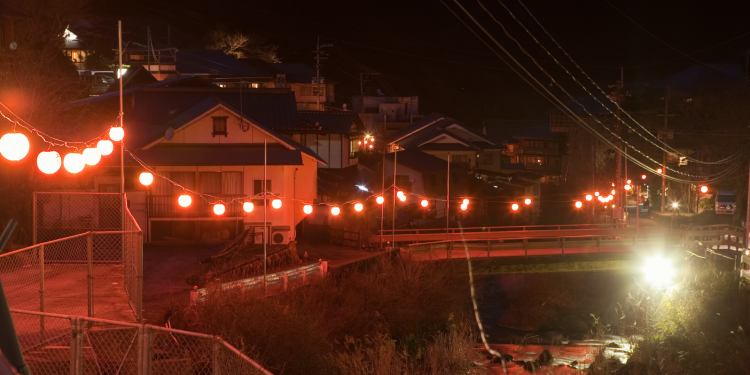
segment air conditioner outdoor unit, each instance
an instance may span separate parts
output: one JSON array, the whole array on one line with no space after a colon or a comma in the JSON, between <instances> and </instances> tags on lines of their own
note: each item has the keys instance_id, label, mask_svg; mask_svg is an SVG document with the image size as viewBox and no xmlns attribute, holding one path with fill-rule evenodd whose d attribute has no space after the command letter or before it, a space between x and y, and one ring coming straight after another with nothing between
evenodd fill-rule
<instances>
[{"instance_id":1,"label":"air conditioner outdoor unit","mask_svg":"<svg viewBox=\"0 0 750 375\"><path fill-rule=\"evenodd\" d=\"M271 233L270 243L275 245L282 244L287 244L289 241L289 230L285 229L283 230L273 230Z\"/></svg>"}]
</instances>

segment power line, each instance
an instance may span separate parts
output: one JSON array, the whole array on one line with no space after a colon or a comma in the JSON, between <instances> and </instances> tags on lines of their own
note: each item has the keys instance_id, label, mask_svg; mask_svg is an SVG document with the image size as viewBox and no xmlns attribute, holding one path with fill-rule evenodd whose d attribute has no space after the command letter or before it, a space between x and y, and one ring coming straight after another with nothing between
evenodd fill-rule
<instances>
[{"instance_id":1,"label":"power line","mask_svg":"<svg viewBox=\"0 0 750 375\"><path fill-rule=\"evenodd\" d=\"M648 135L664 146L663 147L644 135L639 131L631 126L616 113L618 112L613 111L595 95L589 91L587 87L581 82L553 55L512 11L502 0L496 0L523 29L534 41L537 45L545 51L549 57L569 75L573 81L577 83L584 91L619 121L649 143L658 148L664 151L680 155L681 153L659 138L639 122L616 101L609 97L606 93L585 71L565 49L549 32L525 5L522 0L518 0L519 3L527 13L557 47L590 83L611 103L616 107L618 111L633 122ZM688 160L698 164L715 165L721 165L729 162L737 155L733 155L717 161L705 161L685 156Z\"/></svg>"},{"instance_id":2,"label":"power line","mask_svg":"<svg viewBox=\"0 0 750 375\"><path fill-rule=\"evenodd\" d=\"M478 31L475 30L444 1L442 3L460 22L492 51L499 59L505 63L525 82L557 108L569 116L590 132L612 148L620 150L620 147L604 136L591 126L574 111L569 107L536 78L504 47L487 30L458 0L452 0L457 6L474 24L477 28L483 32L486 38L479 35ZM707 183L717 181L732 172L728 170L714 176L702 178L696 181L679 178L668 175L665 177L671 180L686 183L692 183L700 181ZM624 155L635 164L654 174L658 174L653 167L648 166L647 164L636 158L631 154ZM634 148L635 151L640 153L647 157L652 162L657 165L661 164ZM495 44L490 46L489 39ZM507 59L511 60L515 65L509 63ZM593 115L591 117L598 121ZM502 51L502 55L498 50Z\"/></svg>"}]
</instances>

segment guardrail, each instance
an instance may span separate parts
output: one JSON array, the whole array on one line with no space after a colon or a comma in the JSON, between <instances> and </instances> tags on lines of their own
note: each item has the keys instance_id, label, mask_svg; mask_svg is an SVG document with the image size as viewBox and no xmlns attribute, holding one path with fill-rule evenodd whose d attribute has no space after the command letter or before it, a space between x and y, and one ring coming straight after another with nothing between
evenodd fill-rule
<instances>
[{"instance_id":1,"label":"guardrail","mask_svg":"<svg viewBox=\"0 0 750 375\"><path fill-rule=\"evenodd\" d=\"M537 236L520 235L516 237L483 239L466 239L419 242L408 244L401 248L408 256L420 260L432 260L456 258L464 258L467 249L472 258L477 257L505 257L514 256L521 257L547 255L620 252L628 251L635 247L649 245L665 239L653 235L653 233L636 232L632 231L601 234L582 234L550 235L552 231L546 231Z\"/></svg>"},{"instance_id":2,"label":"guardrail","mask_svg":"<svg viewBox=\"0 0 750 375\"><path fill-rule=\"evenodd\" d=\"M136 374L140 375L151 374L254 374L271 375L269 371L218 336L211 335L145 324L124 322L105 319L11 309L25 361L33 374ZM48 329L40 330L38 323L40 319Z\"/></svg>"},{"instance_id":3,"label":"guardrail","mask_svg":"<svg viewBox=\"0 0 750 375\"><path fill-rule=\"evenodd\" d=\"M209 292L216 292L239 289L246 290L263 290L267 294L273 294L286 291L292 288L308 284L311 278L316 277L325 277L328 272L328 262L322 260L315 263L305 265L288 270L272 273L265 276L262 275L223 283L217 285L196 289L191 292L191 303L206 302Z\"/></svg>"}]
</instances>

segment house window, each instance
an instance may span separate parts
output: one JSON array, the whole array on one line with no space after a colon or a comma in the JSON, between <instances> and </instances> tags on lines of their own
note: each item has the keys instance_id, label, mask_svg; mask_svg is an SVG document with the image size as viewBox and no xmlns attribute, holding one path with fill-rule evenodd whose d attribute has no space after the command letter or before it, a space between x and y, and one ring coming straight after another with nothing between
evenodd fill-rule
<instances>
[{"instance_id":1,"label":"house window","mask_svg":"<svg viewBox=\"0 0 750 375\"><path fill-rule=\"evenodd\" d=\"M361 139L350 139L350 148L349 157L352 158L356 158L357 154L360 149L360 145L362 141Z\"/></svg>"},{"instance_id":2,"label":"house window","mask_svg":"<svg viewBox=\"0 0 750 375\"><path fill-rule=\"evenodd\" d=\"M255 203L262 206L264 201L263 201L262 197L263 189L263 180L253 180L253 194L262 199L256 199ZM272 191L271 188L271 180L265 180L266 182L266 192L270 193Z\"/></svg>"},{"instance_id":3,"label":"house window","mask_svg":"<svg viewBox=\"0 0 750 375\"><path fill-rule=\"evenodd\" d=\"M227 118L226 116L222 116L220 117L212 117L213 123L213 127L212 136L216 137L218 135L222 135L226 137L228 135L227 132Z\"/></svg>"},{"instance_id":4,"label":"house window","mask_svg":"<svg viewBox=\"0 0 750 375\"><path fill-rule=\"evenodd\" d=\"M250 85L251 88L256 89L260 88L260 83L256 82L252 82Z\"/></svg>"}]
</instances>

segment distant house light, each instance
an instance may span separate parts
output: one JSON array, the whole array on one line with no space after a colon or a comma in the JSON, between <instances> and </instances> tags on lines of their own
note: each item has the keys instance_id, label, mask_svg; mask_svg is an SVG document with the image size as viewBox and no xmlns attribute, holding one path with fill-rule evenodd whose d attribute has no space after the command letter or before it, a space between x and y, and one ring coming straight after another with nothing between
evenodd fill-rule
<instances>
[{"instance_id":1,"label":"distant house light","mask_svg":"<svg viewBox=\"0 0 750 375\"><path fill-rule=\"evenodd\" d=\"M369 192L369 190L366 185L360 184L356 184L355 186L361 191L365 192Z\"/></svg>"},{"instance_id":2,"label":"distant house light","mask_svg":"<svg viewBox=\"0 0 750 375\"><path fill-rule=\"evenodd\" d=\"M74 41L78 39L78 36L66 27L65 31L64 31L62 37L67 41Z\"/></svg>"},{"instance_id":3,"label":"distant house light","mask_svg":"<svg viewBox=\"0 0 750 375\"><path fill-rule=\"evenodd\" d=\"M253 82L250 84L251 88L256 89L260 88L260 83L256 82Z\"/></svg>"}]
</instances>

